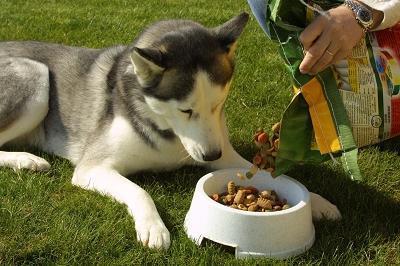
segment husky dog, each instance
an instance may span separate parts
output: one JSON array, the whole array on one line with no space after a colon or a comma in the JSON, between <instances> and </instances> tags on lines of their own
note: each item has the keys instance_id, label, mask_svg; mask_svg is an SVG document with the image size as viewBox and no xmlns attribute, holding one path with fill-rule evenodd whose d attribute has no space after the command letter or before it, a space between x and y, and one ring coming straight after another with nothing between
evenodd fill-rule
<instances>
[{"instance_id":1,"label":"husky dog","mask_svg":"<svg viewBox=\"0 0 400 266\"><path fill-rule=\"evenodd\" d=\"M156 23L144 30L130 46L119 46L103 49L91 49L36 42L0 42L0 144L31 145L69 160L76 166L72 179L72 184L108 195L126 205L135 222L138 241L151 248L168 248L170 244L169 232L162 221L150 196L140 187L124 177L140 171L173 169L189 164L199 164L215 169L234 167L249 167L250 163L241 157L233 148L229 141L223 110L224 103L227 97L234 67L233 58L236 42L248 19L248 15L243 13L220 26L210 29L189 20L169 20ZM45 170L50 167L49 163L40 157L24 152L0 152L0 165L17 169ZM314 193L312 199L314 216L341 217L336 207Z\"/></svg>"}]
</instances>

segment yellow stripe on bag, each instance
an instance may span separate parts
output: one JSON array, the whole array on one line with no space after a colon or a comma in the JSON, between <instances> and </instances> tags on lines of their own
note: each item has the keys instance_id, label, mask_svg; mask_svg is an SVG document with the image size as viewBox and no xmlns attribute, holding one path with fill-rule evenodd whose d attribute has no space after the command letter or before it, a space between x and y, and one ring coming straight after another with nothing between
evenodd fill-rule
<instances>
[{"instance_id":1,"label":"yellow stripe on bag","mask_svg":"<svg viewBox=\"0 0 400 266\"><path fill-rule=\"evenodd\" d=\"M336 152L341 150L340 142L337 133L335 125L333 121L332 116L321 85L319 81L315 78L311 79L311 80L301 87L301 91L305 99L309 106L309 110L315 134L315 138L321 154L331 153Z\"/></svg>"}]
</instances>

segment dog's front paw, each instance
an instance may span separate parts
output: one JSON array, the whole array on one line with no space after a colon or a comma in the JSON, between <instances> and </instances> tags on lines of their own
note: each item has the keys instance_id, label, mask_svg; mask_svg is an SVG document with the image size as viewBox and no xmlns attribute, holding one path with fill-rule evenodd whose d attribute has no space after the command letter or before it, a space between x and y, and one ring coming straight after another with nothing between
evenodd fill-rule
<instances>
[{"instance_id":1,"label":"dog's front paw","mask_svg":"<svg viewBox=\"0 0 400 266\"><path fill-rule=\"evenodd\" d=\"M15 171L21 170L22 169L26 169L36 171L44 171L49 169L50 165L46 160L42 158L26 152L4 152L1 157L0 160L0 166L2 163L10 167Z\"/></svg>"},{"instance_id":2,"label":"dog's front paw","mask_svg":"<svg viewBox=\"0 0 400 266\"><path fill-rule=\"evenodd\" d=\"M137 240L141 242L144 246L148 246L149 248L164 249L168 249L170 245L170 234L168 230L164 224L161 220L155 221L149 220L151 219L147 219L143 221L135 221L136 226L135 227L137 234Z\"/></svg>"},{"instance_id":3,"label":"dog's front paw","mask_svg":"<svg viewBox=\"0 0 400 266\"><path fill-rule=\"evenodd\" d=\"M331 220L340 220L342 217L340 212L337 207L321 196L317 194L313 193L310 193L311 202L312 216L314 220L319 220L323 218L325 218Z\"/></svg>"}]
</instances>

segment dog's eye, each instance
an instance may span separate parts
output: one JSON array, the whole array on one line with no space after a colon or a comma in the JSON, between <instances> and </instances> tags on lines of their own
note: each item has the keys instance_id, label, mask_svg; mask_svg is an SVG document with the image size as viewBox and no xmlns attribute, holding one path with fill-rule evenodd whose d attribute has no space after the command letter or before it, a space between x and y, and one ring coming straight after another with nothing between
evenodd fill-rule
<instances>
[{"instance_id":1,"label":"dog's eye","mask_svg":"<svg viewBox=\"0 0 400 266\"><path fill-rule=\"evenodd\" d=\"M193 110L191 109L183 110L179 109L180 112L181 110L181 112L189 115L189 119L192 115L193 113Z\"/></svg>"}]
</instances>

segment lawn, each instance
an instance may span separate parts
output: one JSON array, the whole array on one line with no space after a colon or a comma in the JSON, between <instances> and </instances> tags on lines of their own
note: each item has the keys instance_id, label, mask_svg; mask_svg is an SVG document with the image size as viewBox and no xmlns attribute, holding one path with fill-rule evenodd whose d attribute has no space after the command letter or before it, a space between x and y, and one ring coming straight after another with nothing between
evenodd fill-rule
<instances>
[{"instance_id":1,"label":"lawn","mask_svg":"<svg viewBox=\"0 0 400 266\"><path fill-rule=\"evenodd\" d=\"M359 157L360 167L366 179L361 184L350 181L340 166L331 163L299 166L288 174L299 180L310 190L321 194L336 204L342 212L343 220L339 222L321 221L316 223L316 240L312 248L303 255L283 261L264 259L237 261L232 254L215 244L198 247L186 237L183 227L184 218L189 206L196 182L207 170L200 168L189 167L166 173L144 173L130 178L151 194L163 219L171 233L172 243L168 251L161 252L144 248L136 242L133 221L123 206L110 199L92 192L85 191L70 184L73 167L68 161L36 151L53 165L51 170L45 173L0 169L0 265L40 264L115 265L137 264L144 265L236 265L299 264L316 265L375 264L379 265L400 264L400 138L361 150ZM210 27L218 25L244 10L250 12L245 1L182 0L158 0L136 1L98 0L78 1L0 0L0 40L38 40L97 48L119 44L128 44L148 24L157 20L171 18L182 18L195 20ZM232 143L243 156L250 159L255 149L251 143L251 135L257 127L269 128L280 116L291 98L290 79L278 54L276 45L268 41L252 17L238 43L235 74L230 95L226 108Z\"/></svg>"}]
</instances>

